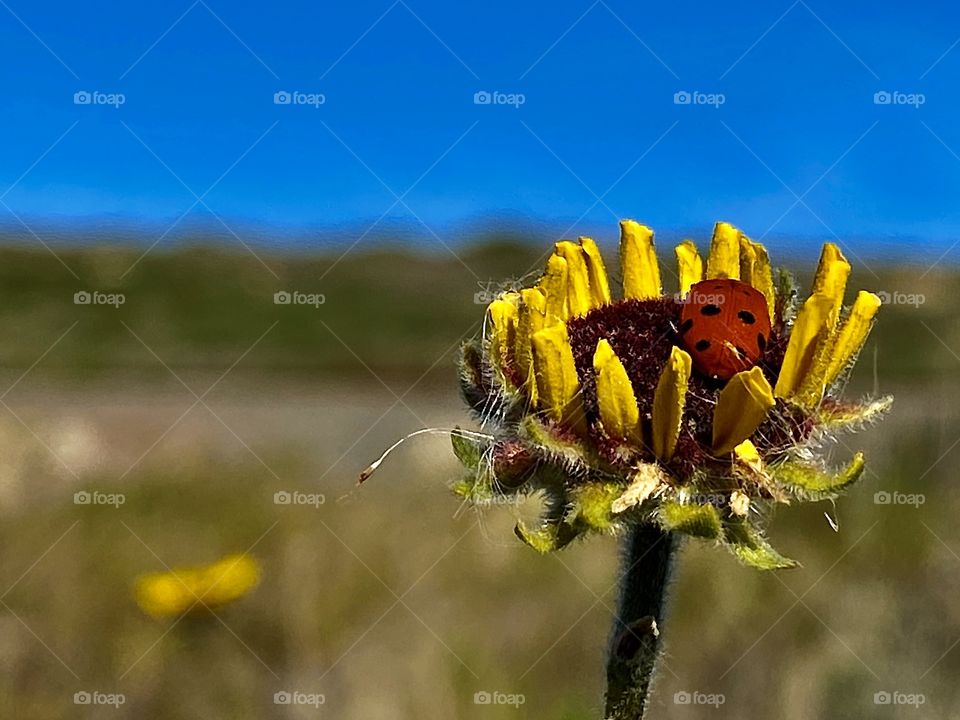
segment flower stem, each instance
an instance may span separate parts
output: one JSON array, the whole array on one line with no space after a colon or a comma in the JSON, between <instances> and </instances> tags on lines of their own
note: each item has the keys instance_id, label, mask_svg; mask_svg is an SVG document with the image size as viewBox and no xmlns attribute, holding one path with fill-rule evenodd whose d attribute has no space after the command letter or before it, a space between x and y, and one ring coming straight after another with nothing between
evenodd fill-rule
<instances>
[{"instance_id":1,"label":"flower stem","mask_svg":"<svg viewBox=\"0 0 960 720\"><path fill-rule=\"evenodd\" d=\"M642 720L647 706L649 688L660 649L660 633L666 602L666 588L670 578L677 541L671 534L645 523L632 527L625 541L619 607L614 624L607 670L606 719L611 720Z\"/></svg>"}]
</instances>

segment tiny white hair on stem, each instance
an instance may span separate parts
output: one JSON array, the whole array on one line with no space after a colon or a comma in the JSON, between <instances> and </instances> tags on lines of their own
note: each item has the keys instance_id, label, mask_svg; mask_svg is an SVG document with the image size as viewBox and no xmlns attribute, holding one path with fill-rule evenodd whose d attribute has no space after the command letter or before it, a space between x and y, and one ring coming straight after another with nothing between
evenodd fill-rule
<instances>
[{"instance_id":1,"label":"tiny white hair on stem","mask_svg":"<svg viewBox=\"0 0 960 720\"><path fill-rule=\"evenodd\" d=\"M444 435L489 440L493 439L493 435L457 428L423 428L402 437L391 445L372 463L359 475L359 484L364 483L380 466L389 455L402 444L412 438L425 434Z\"/></svg>"}]
</instances>

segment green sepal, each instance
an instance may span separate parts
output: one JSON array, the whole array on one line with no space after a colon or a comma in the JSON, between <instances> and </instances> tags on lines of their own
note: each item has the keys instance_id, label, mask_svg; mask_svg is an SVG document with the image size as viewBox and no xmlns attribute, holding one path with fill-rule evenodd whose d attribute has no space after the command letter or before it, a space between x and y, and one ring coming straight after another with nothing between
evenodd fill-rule
<instances>
[{"instance_id":1,"label":"green sepal","mask_svg":"<svg viewBox=\"0 0 960 720\"><path fill-rule=\"evenodd\" d=\"M890 409L893 403L893 396L886 396L877 400L860 404L832 403L824 403L817 409L817 423L820 428L833 430L851 427L855 428L876 421Z\"/></svg>"},{"instance_id":2,"label":"green sepal","mask_svg":"<svg viewBox=\"0 0 960 720\"><path fill-rule=\"evenodd\" d=\"M455 426L454 432L451 435L451 444L455 455L465 468L472 469L477 468L480 464L484 452L487 446L480 438L469 436L463 433L459 426Z\"/></svg>"},{"instance_id":3,"label":"green sepal","mask_svg":"<svg viewBox=\"0 0 960 720\"><path fill-rule=\"evenodd\" d=\"M724 538L734 555L744 564L762 570L788 569L800 566L798 562L782 555L771 546L758 530L745 521L739 520L729 520L724 523Z\"/></svg>"},{"instance_id":4,"label":"green sepal","mask_svg":"<svg viewBox=\"0 0 960 720\"><path fill-rule=\"evenodd\" d=\"M469 406L476 412L481 412L487 402L487 392L484 379L482 349L479 342L471 340L462 344L460 348L459 367L459 377L461 394Z\"/></svg>"},{"instance_id":5,"label":"green sepal","mask_svg":"<svg viewBox=\"0 0 960 720\"><path fill-rule=\"evenodd\" d=\"M613 502L623 493L624 487L621 483L609 482L589 482L578 487L572 491L571 497L574 508L574 523L582 526L589 531L602 533L609 532L617 528L619 524L611 509Z\"/></svg>"},{"instance_id":6,"label":"green sepal","mask_svg":"<svg viewBox=\"0 0 960 720\"><path fill-rule=\"evenodd\" d=\"M826 473L818 467L797 461L789 461L770 468L771 477L798 497L809 500L831 499L836 497L844 490L859 479L865 468L864 454L858 452L844 470L835 474Z\"/></svg>"},{"instance_id":7,"label":"green sepal","mask_svg":"<svg viewBox=\"0 0 960 720\"><path fill-rule=\"evenodd\" d=\"M522 522L518 522L514 531L518 538L536 551L544 554L562 549L582 534L583 530L576 526L565 522L555 523L545 523L535 530L528 529Z\"/></svg>"},{"instance_id":8,"label":"green sepal","mask_svg":"<svg viewBox=\"0 0 960 720\"><path fill-rule=\"evenodd\" d=\"M518 429L520 437L527 442L539 449L542 455L552 464L559 468L568 475L585 476L596 462L583 443L573 436L562 436L552 432L552 428L533 415L528 415L522 419Z\"/></svg>"},{"instance_id":9,"label":"green sepal","mask_svg":"<svg viewBox=\"0 0 960 720\"><path fill-rule=\"evenodd\" d=\"M675 501L667 501L661 503L659 510L659 521L662 527L666 530L706 539L715 539L719 537L721 530L721 521L717 508L712 505L688 504L682 504Z\"/></svg>"},{"instance_id":10,"label":"green sepal","mask_svg":"<svg viewBox=\"0 0 960 720\"><path fill-rule=\"evenodd\" d=\"M516 524L514 532L521 541L540 553L547 553L562 549L586 531L585 525L569 520L573 506L564 490L553 490L543 489L544 509L540 525L535 529L530 529L521 521Z\"/></svg>"},{"instance_id":11,"label":"green sepal","mask_svg":"<svg viewBox=\"0 0 960 720\"><path fill-rule=\"evenodd\" d=\"M487 465L478 465L473 467L467 467L463 475L452 487L453 492L464 499L476 504L484 504L490 502L495 496L493 478Z\"/></svg>"}]
</instances>

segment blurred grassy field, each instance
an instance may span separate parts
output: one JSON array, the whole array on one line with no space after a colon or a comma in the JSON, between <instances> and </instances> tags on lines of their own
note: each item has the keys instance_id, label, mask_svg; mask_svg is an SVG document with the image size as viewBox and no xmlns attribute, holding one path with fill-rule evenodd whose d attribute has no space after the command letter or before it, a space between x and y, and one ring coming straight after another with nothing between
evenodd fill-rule
<instances>
[{"instance_id":1,"label":"blurred grassy field","mask_svg":"<svg viewBox=\"0 0 960 720\"><path fill-rule=\"evenodd\" d=\"M482 310L473 297L494 282L535 272L539 252L528 246L503 242L475 246L453 255L381 250L319 256L285 256L201 247L153 251L135 264L143 249L109 247L52 254L13 246L0 253L0 538L0 717L196 718L599 718L604 647L615 601L616 541L601 538L543 559L512 538L511 525L530 508L501 507L479 514L461 506L445 487L457 471L444 437L420 437L395 454L360 492L355 487L356 474L396 438L417 428L467 422L456 393L452 361L460 339L477 332ZM951 268L865 267L855 262L853 286L923 297L923 304L886 307L849 392L897 394L894 412L865 436L845 436L828 452L840 463L854 447L867 449L871 471L850 496L836 503L779 511L771 532L775 544L805 567L778 576L741 568L723 552L698 543L684 546L666 627L666 663L658 682L653 718L959 717L960 551L954 445L960 436L960 327L955 320L960 274ZM158 622L138 612L129 588L138 573L201 563L248 549L264 563L258 590L216 615ZM120 508L74 505L75 491L124 493ZM274 693L287 690L324 695L320 708L274 704ZM324 493L320 507L275 505L275 491ZM74 692L123 693L120 707L74 705ZM874 504L876 491L923 493L921 507ZM79 291L124 294L121 307L73 304ZM324 294L320 307L274 304L277 291ZM875 692L922 693L924 706L874 704ZM523 694L520 707L474 704L475 692ZM721 707L676 704L676 692L722 693ZM840 522L834 533L823 513Z\"/></svg>"}]
</instances>

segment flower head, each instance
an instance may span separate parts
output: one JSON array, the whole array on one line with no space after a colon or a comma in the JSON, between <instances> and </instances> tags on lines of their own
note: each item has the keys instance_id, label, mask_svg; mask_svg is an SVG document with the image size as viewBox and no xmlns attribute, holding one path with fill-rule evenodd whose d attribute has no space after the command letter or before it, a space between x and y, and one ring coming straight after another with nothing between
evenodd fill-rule
<instances>
[{"instance_id":1,"label":"flower head","mask_svg":"<svg viewBox=\"0 0 960 720\"><path fill-rule=\"evenodd\" d=\"M614 532L632 523L654 523L669 531L720 540L744 562L767 569L795 565L771 548L762 535L762 510L775 503L833 498L859 477L865 464L861 453L837 473L821 468L814 451L829 433L875 418L889 407L891 398L853 404L838 397L844 379L865 342L881 300L862 290L845 310L844 297L850 266L836 244L824 245L809 298L797 309L793 280L787 271L773 272L766 249L727 223L717 223L706 262L690 240L676 246L678 292L664 295L651 229L630 220L621 222L620 259L623 297L614 298L600 251L592 239L558 242L536 286L503 293L488 306L483 337L464 346L460 361L463 396L481 420L485 434L454 432L454 450L468 471L455 490L480 505L508 494L539 494L545 500L542 522L536 529L517 524L517 536L539 551L555 550L588 532Z\"/></svg>"},{"instance_id":2,"label":"flower head","mask_svg":"<svg viewBox=\"0 0 960 720\"><path fill-rule=\"evenodd\" d=\"M252 557L245 555L229 555L211 564L198 567L182 568L163 573L151 573L140 576L135 583L134 593L137 604L146 613L157 618L180 615L189 611L222 606L246 595L258 584L261 572L259 563Z\"/></svg>"}]
</instances>

